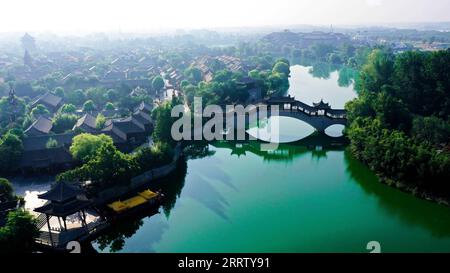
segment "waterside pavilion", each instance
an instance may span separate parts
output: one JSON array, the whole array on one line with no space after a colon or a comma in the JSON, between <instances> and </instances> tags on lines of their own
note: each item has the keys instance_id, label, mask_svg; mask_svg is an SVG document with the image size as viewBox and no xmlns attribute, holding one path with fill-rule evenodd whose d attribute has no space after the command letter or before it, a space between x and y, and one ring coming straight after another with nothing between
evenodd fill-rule
<instances>
[{"instance_id":1,"label":"waterside pavilion","mask_svg":"<svg viewBox=\"0 0 450 273\"><path fill-rule=\"evenodd\" d=\"M86 209L92 205L91 201L87 199L83 191L77 187L64 182L56 184L51 190L38 196L41 199L48 200L44 206L35 209L34 211L43 215L45 215L48 228L50 243L54 245L52 234L52 228L50 222L50 217L57 217L61 226L61 218L64 224L63 230L67 232L67 225L66 221L67 217L72 215L77 214L83 227L87 227L86 218Z\"/></svg>"}]
</instances>

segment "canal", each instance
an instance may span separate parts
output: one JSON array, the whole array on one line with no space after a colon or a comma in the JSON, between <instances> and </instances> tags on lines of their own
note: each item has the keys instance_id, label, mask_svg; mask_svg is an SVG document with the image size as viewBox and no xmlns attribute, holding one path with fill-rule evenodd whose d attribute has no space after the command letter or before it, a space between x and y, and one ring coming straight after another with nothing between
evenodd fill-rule
<instances>
[{"instance_id":1,"label":"canal","mask_svg":"<svg viewBox=\"0 0 450 273\"><path fill-rule=\"evenodd\" d=\"M181 162L177 173L153 186L156 190L161 188L168 198L158 214L120 224L93 242L94 248L100 252L291 252L366 252L367 242L376 241L380 243L382 252L450 252L450 209L433 203L422 200L388 187L378 182L375 174L348 154L341 139L314 135L308 137L313 131L308 124L297 123L289 125L287 134L306 138L295 143L281 145L277 151L262 152L257 142L241 143L237 144L222 142L196 147L186 162ZM341 108L356 95L349 79L342 79L347 73L294 65L291 69L291 87L289 93L305 103L311 104L322 99L334 108ZM338 137L342 128L331 128L327 134ZM27 191L31 200L36 192Z\"/></svg>"},{"instance_id":2,"label":"canal","mask_svg":"<svg viewBox=\"0 0 450 273\"><path fill-rule=\"evenodd\" d=\"M161 182L171 184L166 190L169 200L159 214L129 223L100 238L93 246L99 251L140 252L366 252L367 242L378 241L383 252L450 252L450 209L422 200L379 183L374 173L353 158L345 151L345 147L333 145L333 139L313 136L294 144L283 144L276 152L261 152L257 143L246 143L237 145L232 143L218 143L204 147L203 156L194 157L181 166L180 174ZM314 75L313 68L293 65L290 94L310 105L322 99L336 108L343 108L346 102L357 96L350 83L340 78L344 74L337 71ZM307 124L297 124L290 133L307 135L312 132Z\"/></svg>"}]
</instances>

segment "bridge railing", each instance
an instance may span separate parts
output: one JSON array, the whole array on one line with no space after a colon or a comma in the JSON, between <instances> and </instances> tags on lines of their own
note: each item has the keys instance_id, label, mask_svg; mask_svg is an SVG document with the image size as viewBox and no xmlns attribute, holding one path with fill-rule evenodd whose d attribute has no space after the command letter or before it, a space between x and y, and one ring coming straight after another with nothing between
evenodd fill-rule
<instances>
[{"instance_id":1,"label":"bridge railing","mask_svg":"<svg viewBox=\"0 0 450 273\"><path fill-rule=\"evenodd\" d=\"M346 110L342 109L322 109L311 106L299 101L295 101L288 103L280 103L268 104L262 101L254 104L255 108L251 108L252 112L256 112L259 111L259 106L278 106L279 112L300 112L312 117L316 117L323 116L333 119L347 119ZM226 105L221 105L223 111L225 115L229 115L234 112L227 112ZM269 107L267 112L270 112Z\"/></svg>"},{"instance_id":2,"label":"bridge railing","mask_svg":"<svg viewBox=\"0 0 450 273\"><path fill-rule=\"evenodd\" d=\"M309 110L302 107L296 107L294 106L290 108L280 108L280 112L300 112L305 114L309 116L316 117L325 116L334 119L346 119L346 115L345 113L335 114L331 113L326 110L315 109L313 110ZM330 110L333 111L346 111L344 110Z\"/></svg>"}]
</instances>

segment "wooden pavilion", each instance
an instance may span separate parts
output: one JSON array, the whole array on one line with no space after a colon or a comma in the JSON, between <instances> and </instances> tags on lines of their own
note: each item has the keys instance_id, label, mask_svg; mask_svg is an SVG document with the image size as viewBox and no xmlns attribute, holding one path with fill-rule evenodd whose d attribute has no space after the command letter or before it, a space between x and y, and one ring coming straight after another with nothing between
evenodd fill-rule
<instances>
[{"instance_id":1,"label":"wooden pavilion","mask_svg":"<svg viewBox=\"0 0 450 273\"><path fill-rule=\"evenodd\" d=\"M48 229L51 237L51 230L50 219L53 216L58 218L59 223L61 218L64 223L64 230L67 231L67 227L66 220L68 216L78 213L82 226L86 226L86 215L85 210L92 205L92 202L87 199L83 190L76 186L63 182L59 182L51 190L38 196L40 199L44 199L49 201L43 206L35 209L34 211L46 215Z\"/></svg>"}]
</instances>

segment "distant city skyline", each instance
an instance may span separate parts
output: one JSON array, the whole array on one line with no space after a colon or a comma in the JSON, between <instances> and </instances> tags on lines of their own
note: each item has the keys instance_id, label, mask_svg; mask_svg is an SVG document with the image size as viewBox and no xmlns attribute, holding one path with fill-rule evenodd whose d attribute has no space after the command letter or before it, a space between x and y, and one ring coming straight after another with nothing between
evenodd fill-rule
<instances>
[{"instance_id":1,"label":"distant city skyline","mask_svg":"<svg viewBox=\"0 0 450 273\"><path fill-rule=\"evenodd\" d=\"M71 0L67 1L47 0L34 1L16 0L2 3L3 14L0 18L0 32L18 32L22 31L39 32L49 31L54 32L120 31L129 32L149 32L180 28L184 29L274 26L299 25L303 24L312 25L384 25L392 23L450 22L450 0L315 0L279 0L275 1L261 0L231 0L225 1L201 0L175 0L155 1L133 0L122 1L108 0Z\"/></svg>"}]
</instances>

